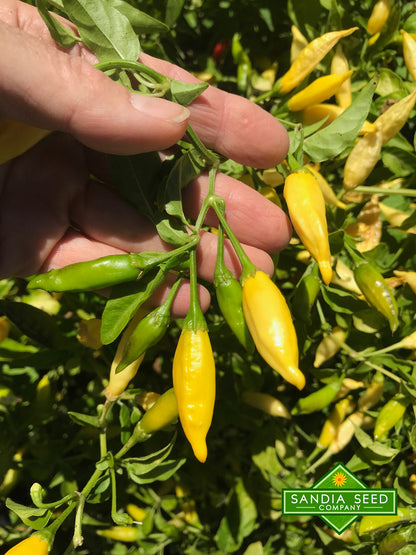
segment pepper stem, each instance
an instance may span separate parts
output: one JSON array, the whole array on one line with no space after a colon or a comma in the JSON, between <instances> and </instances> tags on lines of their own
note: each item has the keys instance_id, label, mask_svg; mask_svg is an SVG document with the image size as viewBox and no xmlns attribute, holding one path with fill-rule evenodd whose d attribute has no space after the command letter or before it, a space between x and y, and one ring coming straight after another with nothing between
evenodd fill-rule
<instances>
[{"instance_id":1,"label":"pepper stem","mask_svg":"<svg viewBox=\"0 0 416 555\"><path fill-rule=\"evenodd\" d=\"M245 252L242 247L225 218L223 206L222 208L215 197L211 205L215 211L220 222L223 228L231 242L236 253L238 257L242 267L242 272L240 278L242 285L247 278L255 275L257 268L251 261Z\"/></svg>"},{"instance_id":2,"label":"pepper stem","mask_svg":"<svg viewBox=\"0 0 416 555\"><path fill-rule=\"evenodd\" d=\"M190 307L188 313L183 322L183 329L191 329L194 331L207 329L206 321L200 306L198 293L197 272L196 253L196 249L193 249L190 253Z\"/></svg>"}]
</instances>

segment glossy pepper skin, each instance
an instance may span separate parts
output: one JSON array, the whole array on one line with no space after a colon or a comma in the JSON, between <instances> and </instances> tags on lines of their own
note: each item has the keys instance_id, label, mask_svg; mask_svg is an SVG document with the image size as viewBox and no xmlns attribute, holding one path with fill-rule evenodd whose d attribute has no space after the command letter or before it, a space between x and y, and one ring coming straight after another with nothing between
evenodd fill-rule
<instances>
[{"instance_id":1,"label":"glossy pepper skin","mask_svg":"<svg viewBox=\"0 0 416 555\"><path fill-rule=\"evenodd\" d=\"M388 433L404 415L408 403L403 395L398 394L385 404L380 411L377 417L374 430L374 439L377 441L383 440L387 437Z\"/></svg>"},{"instance_id":2,"label":"glossy pepper skin","mask_svg":"<svg viewBox=\"0 0 416 555\"><path fill-rule=\"evenodd\" d=\"M178 342L173 361L173 382L178 408L181 425L197 459L201 462L205 462L207 455L206 437L212 420L215 401L215 362L207 329L200 329L184 328Z\"/></svg>"},{"instance_id":3,"label":"glossy pepper skin","mask_svg":"<svg viewBox=\"0 0 416 555\"><path fill-rule=\"evenodd\" d=\"M349 71L349 65L348 60L345 55L340 44L338 44L333 58L331 64L331 74L342 74ZM338 105L343 108L347 108L352 102L351 83L351 79L346 79L335 94L336 101Z\"/></svg>"},{"instance_id":4,"label":"glossy pepper skin","mask_svg":"<svg viewBox=\"0 0 416 555\"><path fill-rule=\"evenodd\" d=\"M288 93L299 84L307 76L316 68L319 63L331 50L337 43L340 39L349 35L355 31L358 27L337 31L329 32L315 39L306 45L300 52L289 69L282 77L280 83L280 91L283 93Z\"/></svg>"},{"instance_id":5,"label":"glossy pepper skin","mask_svg":"<svg viewBox=\"0 0 416 555\"><path fill-rule=\"evenodd\" d=\"M285 418L289 419L291 418L290 414L287 409L281 401L269 394L260 392L250 391L244 391L241 397L243 402L250 406L258 409L272 416Z\"/></svg>"},{"instance_id":6,"label":"glossy pepper skin","mask_svg":"<svg viewBox=\"0 0 416 555\"><path fill-rule=\"evenodd\" d=\"M323 280L326 284L330 284L332 277L331 257L328 236L325 201L318 183L314 176L310 173L305 171L300 171L291 174L286 178L284 188L284 197L286 201L289 212L290 219L300 239L313 258L317 261Z\"/></svg>"},{"instance_id":7,"label":"glossy pepper skin","mask_svg":"<svg viewBox=\"0 0 416 555\"><path fill-rule=\"evenodd\" d=\"M98 289L112 286L121 283L131 281L136 279L140 271L134 264L141 264L140 255L137 255L133 254L112 255L89 261L81 262L68 265L60 269L57 269L32 277L27 285L28 289L43 289L47 291L59 292L70 291L82 291Z\"/></svg>"},{"instance_id":8,"label":"glossy pepper skin","mask_svg":"<svg viewBox=\"0 0 416 555\"><path fill-rule=\"evenodd\" d=\"M296 333L288 306L282 294L266 273L259 270L254 275L246 278L243 284L243 311L251 334L258 351L265 361L288 382L294 385L300 390L305 386L305 378L298 366L299 353Z\"/></svg>"},{"instance_id":9,"label":"glossy pepper skin","mask_svg":"<svg viewBox=\"0 0 416 555\"><path fill-rule=\"evenodd\" d=\"M363 262L354 269L354 278L358 286L368 303L378 310L382 314L385 316L389 323L392 334L396 331L399 324L397 303L393 292L387 284L380 272L371 264L367 262Z\"/></svg>"},{"instance_id":10,"label":"glossy pepper skin","mask_svg":"<svg viewBox=\"0 0 416 555\"><path fill-rule=\"evenodd\" d=\"M254 351L254 345L244 316L242 304L242 287L231 271L225 265L223 253L223 233L221 225L218 230L218 240L217 257L213 280L217 299L219 307L224 318L236 337L246 350L250 353Z\"/></svg>"},{"instance_id":11,"label":"glossy pepper skin","mask_svg":"<svg viewBox=\"0 0 416 555\"><path fill-rule=\"evenodd\" d=\"M19 543L7 551L5 555L48 555L49 551L49 545L47 541L41 537L36 535L32 535Z\"/></svg>"},{"instance_id":12,"label":"glossy pepper skin","mask_svg":"<svg viewBox=\"0 0 416 555\"><path fill-rule=\"evenodd\" d=\"M345 81L352 75L353 71L351 70L341 74L332 74L319 77L304 89L291 97L288 102L288 108L293 111L300 111L312 105L318 104L332 97L340 88Z\"/></svg>"},{"instance_id":13,"label":"glossy pepper skin","mask_svg":"<svg viewBox=\"0 0 416 555\"><path fill-rule=\"evenodd\" d=\"M174 390L173 387L161 395L159 397L154 404L144 415L138 424L143 432L147 434L152 434L172 423L178 418L178 407Z\"/></svg>"}]
</instances>

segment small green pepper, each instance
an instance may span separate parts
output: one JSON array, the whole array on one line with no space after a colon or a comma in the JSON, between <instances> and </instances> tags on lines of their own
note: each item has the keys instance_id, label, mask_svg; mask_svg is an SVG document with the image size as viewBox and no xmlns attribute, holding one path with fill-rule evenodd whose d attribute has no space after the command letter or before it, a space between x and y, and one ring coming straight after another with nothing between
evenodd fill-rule
<instances>
[{"instance_id":1,"label":"small green pepper","mask_svg":"<svg viewBox=\"0 0 416 555\"><path fill-rule=\"evenodd\" d=\"M358 533L361 537L361 535L385 528L389 528L395 525L410 521L416 521L416 510L413 508L408 506L406 507L397 507L397 515L367 515L363 516L360 522Z\"/></svg>"},{"instance_id":2,"label":"small green pepper","mask_svg":"<svg viewBox=\"0 0 416 555\"><path fill-rule=\"evenodd\" d=\"M219 225L218 234L217 259L214 274L214 284L219 308L227 323L239 341L250 354L254 351L254 343L245 320L242 303L242 288L239 282L232 273L225 265L223 249L223 229Z\"/></svg>"},{"instance_id":3,"label":"small green pepper","mask_svg":"<svg viewBox=\"0 0 416 555\"><path fill-rule=\"evenodd\" d=\"M385 439L387 437L388 433L403 416L405 412L408 402L405 396L401 394L398 394L388 401L381 409L377 417L374 430L374 439L378 441Z\"/></svg>"},{"instance_id":4,"label":"small green pepper","mask_svg":"<svg viewBox=\"0 0 416 555\"><path fill-rule=\"evenodd\" d=\"M386 317L389 323L392 333L394 333L398 327L399 323L398 316L398 309L396 300L392 291L384 279L381 273L371 264L367 262L362 262L355 267L354 272L354 278L359 288L368 302L382 314Z\"/></svg>"},{"instance_id":5,"label":"small green pepper","mask_svg":"<svg viewBox=\"0 0 416 555\"><path fill-rule=\"evenodd\" d=\"M416 526L412 524L390 534L389 534L383 538L379 545L378 551L378 555L390 555L395 553L411 543L414 550L416 547L414 543L416 540Z\"/></svg>"},{"instance_id":6,"label":"small green pepper","mask_svg":"<svg viewBox=\"0 0 416 555\"><path fill-rule=\"evenodd\" d=\"M344 376L342 376L304 398L299 399L296 405L292 410L292 414L307 414L321 410L330 404L335 398L341 388Z\"/></svg>"},{"instance_id":7,"label":"small green pepper","mask_svg":"<svg viewBox=\"0 0 416 555\"><path fill-rule=\"evenodd\" d=\"M292 312L295 317L307 323L310 321L310 313L320 291L320 280L316 274L308 274L301 278L295 290L291 304ZM317 265L315 265L316 269Z\"/></svg>"},{"instance_id":8,"label":"small green pepper","mask_svg":"<svg viewBox=\"0 0 416 555\"><path fill-rule=\"evenodd\" d=\"M137 279L142 264L141 255L132 253L130 254L112 255L99 258L94 260L70 264L60 269L57 269L32 277L27 285L28 289L42 289L48 291L60 292L69 291L82 291L99 289L130 281Z\"/></svg>"},{"instance_id":9,"label":"small green pepper","mask_svg":"<svg viewBox=\"0 0 416 555\"><path fill-rule=\"evenodd\" d=\"M163 304L145 316L137 325L129 336L124 348L121 360L118 365L116 370L116 374L122 371L146 352L151 347L157 344L164 336L170 324L170 309L175 296L181 282L181 277L175 283Z\"/></svg>"}]
</instances>

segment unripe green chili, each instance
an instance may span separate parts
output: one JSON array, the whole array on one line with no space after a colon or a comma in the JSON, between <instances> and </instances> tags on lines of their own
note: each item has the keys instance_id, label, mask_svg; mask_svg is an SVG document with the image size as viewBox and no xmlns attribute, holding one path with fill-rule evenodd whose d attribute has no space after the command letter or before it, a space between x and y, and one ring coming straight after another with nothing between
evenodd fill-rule
<instances>
[{"instance_id":1,"label":"unripe green chili","mask_svg":"<svg viewBox=\"0 0 416 555\"><path fill-rule=\"evenodd\" d=\"M144 414L143 418L139 421L138 425L143 432L147 434L151 434L163 428L177 420L178 416L178 408L175 395L173 388L171 388L159 397L149 410Z\"/></svg>"},{"instance_id":2,"label":"unripe green chili","mask_svg":"<svg viewBox=\"0 0 416 555\"><path fill-rule=\"evenodd\" d=\"M370 304L386 317L389 323L392 333L395 332L399 324L397 303L394 294L379 271L371 264L367 262L363 262L354 268L354 277L357 284L365 298Z\"/></svg>"},{"instance_id":3,"label":"unripe green chili","mask_svg":"<svg viewBox=\"0 0 416 555\"><path fill-rule=\"evenodd\" d=\"M170 309L175 296L181 282L181 278L175 282L163 304L145 316L137 325L129 336L125 345L121 360L116 369L116 373L119 373L145 353L149 348L157 344L164 336L170 324Z\"/></svg>"},{"instance_id":4,"label":"unripe green chili","mask_svg":"<svg viewBox=\"0 0 416 555\"><path fill-rule=\"evenodd\" d=\"M318 390L303 398L300 398L292 411L292 414L307 414L321 410L329 405L335 398L342 385L343 379L343 375L335 380Z\"/></svg>"},{"instance_id":5,"label":"unripe green chili","mask_svg":"<svg viewBox=\"0 0 416 555\"><path fill-rule=\"evenodd\" d=\"M130 254L110 255L93 260L71 264L59 269L52 270L48 272L32 277L27 285L28 289L43 289L47 291L61 292L68 291L82 291L99 289L112 286L121 283L135 280L138 276L142 262L139 254Z\"/></svg>"},{"instance_id":6,"label":"unripe green chili","mask_svg":"<svg viewBox=\"0 0 416 555\"><path fill-rule=\"evenodd\" d=\"M400 529L391 534L386 535L380 543L378 550L378 555L390 555L395 553L411 543L414 544L416 537L416 526L412 524L408 526Z\"/></svg>"},{"instance_id":7,"label":"unripe green chili","mask_svg":"<svg viewBox=\"0 0 416 555\"><path fill-rule=\"evenodd\" d=\"M361 535L385 528L389 528L397 524L416 520L416 510L412 507L397 507L397 515L364 515L361 519L359 527L358 534Z\"/></svg>"},{"instance_id":8,"label":"unripe green chili","mask_svg":"<svg viewBox=\"0 0 416 555\"><path fill-rule=\"evenodd\" d=\"M381 409L377 417L374 430L374 439L378 441L384 440L387 436L389 432L403 416L408 405L408 401L405 396L401 394L398 394L388 401Z\"/></svg>"},{"instance_id":9,"label":"unripe green chili","mask_svg":"<svg viewBox=\"0 0 416 555\"><path fill-rule=\"evenodd\" d=\"M302 277L297 286L294 293L291 304L292 313L297 318L303 321L308 322L310 319L310 313L320 291L320 280L315 274L309 274Z\"/></svg>"},{"instance_id":10,"label":"unripe green chili","mask_svg":"<svg viewBox=\"0 0 416 555\"><path fill-rule=\"evenodd\" d=\"M254 343L252 339L244 316L242 302L242 287L231 271L225 266L223 250L223 232L221 224L218 229L217 256L214 274L214 284L219 308L227 323L239 341L245 348L250 353L254 351Z\"/></svg>"},{"instance_id":11,"label":"unripe green chili","mask_svg":"<svg viewBox=\"0 0 416 555\"><path fill-rule=\"evenodd\" d=\"M100 536L118 541L129 543L132 543L136 541L140 533L140 529L136 526L114 526L106 529L97 530L97 534Z\"/></svg>"}]
</instances>

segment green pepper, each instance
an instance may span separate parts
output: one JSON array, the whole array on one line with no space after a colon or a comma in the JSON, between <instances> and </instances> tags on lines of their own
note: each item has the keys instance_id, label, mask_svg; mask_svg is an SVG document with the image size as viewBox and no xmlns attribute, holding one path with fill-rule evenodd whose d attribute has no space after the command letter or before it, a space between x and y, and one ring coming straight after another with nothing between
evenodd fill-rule
<instances>
[{"instance_id":1,"label":"green pepper","mask_svg":"<svg viewBox=\"0 0 416 555\"><path fill-rule=\"evenodd\" d=\"M218 304L222 314L227 323L239 341L250 354L254 351L254 343L245 320L242 303L242 288L239 282L232 273L225 265L223 248L223 230L219 225L218 234L217 259L214 274L214 283Z\"/></svg>"},{"instance_id":2,"label":"green pepper","mask_svg":"<svg viewBox=\"0 0 416 555\"><path fill-rule=\"evenodd\" d=\"M374 430L374 439L378 441L385 439L387 437L388 433L403 416L409 402L403 394L398 394L388 401L380 411L377 417Z\"/></svg>"},{"instance_id":3,"label":"green pepper","mask_svg":"<svg viewBox=\"0 0 416 555\"><path fill-rule=\"evenodd\" d=\"M406 507L398 507L397 511L397 515L367 515L363 516L360 522L358 533L361 535L385 528L389 528L395 525L410 521L416 521L416 511L413 507Z\"/></svg>"},{"instance_id":4,"label":"green pepper","mask_svg":"<svg viewBox=\"0 0 416 555\"><path fill-rule=\"evenodd\" d=\"M137 279L143 261L140 254L130 254L112 255L99 258L94 260L70 264L60 269L56 269L42 274L37 275L31 278L27 286L30 289L42 289L48 291L60 292L67 291L82 291L99 289L130 281Z\"/></svg>"},{"instance_id":5,"label":"green pepper","mask_svg":"<svg viewBox=\"0 0 416 555\"><path fill-rule=\"evenodd\" d=\"M292 414L307 414L321 410L330 404L335 398L341 388L344 376L342 376L304 398L299 399L296 405L292 410Z\"/></svg>"},{"instance_id":6,"label":"green pepper","mask_svg":"<svg viewBox=\"0 0 416 555\"><path fill-rule=\"evenodd\" d=\"M310 319L310 313L320 291L320 280L316 274L309 274L302 277L295 290L292 300L291 306L293 314L296 318L308 323ZM317 264L313 267L317 268Z\"/></svg>"},{"instance_id":7,"label":"green pepper","mask_svg":"<svg viewBox=\"0 0 416 555\"><path fill-rule=\"evenodd\" d=\"M412 543L413 545L416 540L416 525L412 524L391 534L389 534L380 542L378 551L378 555L389 555L393 554L397 552L403 547Z\"/></svg>"},{"instance_id":8,"label":"green pepper","mask_svg":"<svg viewBox=\"0 0 416 555\"><path fill-rule=\"evenodd\" d=\"M137 325L129 336L124 349L121 360L116 369L116 374L122 371L146 352L147 349L155 345L163 338L170 324L170 309L175 296L181 282L181 277L175 283L163 304L145 316Z\"/></svg>"},{"instance_id":9,"label":"green pepper","mask_svg":"<svg viewBox=\"0 0 416 555\"><path fill-rule=\"evenodd\" d=\"M354 270L354 278L359 288L368 302L382 314L386 317L389 323L392 333L394 333L398 327L399 323L398 316L398 309L396 300L392 291L384 279L381 273L371 264L367 262L361 262Z\"/></svg>"}]
</instances>

